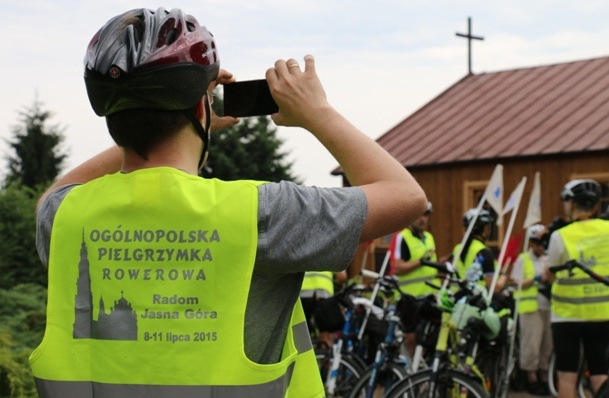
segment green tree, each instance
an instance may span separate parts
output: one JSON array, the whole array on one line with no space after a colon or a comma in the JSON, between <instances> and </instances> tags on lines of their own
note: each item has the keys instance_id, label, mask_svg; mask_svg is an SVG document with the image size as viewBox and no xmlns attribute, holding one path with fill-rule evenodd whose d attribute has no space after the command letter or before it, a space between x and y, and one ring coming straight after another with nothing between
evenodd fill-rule
<instances>
[{"instance_id":1,"label":"green tree","mask_svg":"<svg viewBox=\"0 0 609 398\"><path fill-rule=\"evenodd\" d=\"M48 121L52 115L50 111L44 109L37 97L31 107L19 112L21 124L13 128L14 139L8 142L13 154L7 157L9 170L6 180L8 184L18 182L28 187L33 188L42 184L47 184L55 179L61 170L61 166L67 155L60 150L59 146L63 140L63 129L56 125L49 125Z\"/></svg>"},{"instance_id":2,"label":"green tree","mask_svg":"<svg viewBox=\"0 0 609 398\"><path fill-rule=\"evenodd\" d=\"M34 381L28 361L28 357L36 346L41 342L44 333L45 321L45 309L46 289L40 286L32 284L16 285L10 290L0 289L0 396L13 398L37 397Z\"/></svg>"},{"instance_id":3,"label":"green tree","mask_svg":"<svg viewBox=\"0 0 609 398\"><path fill-rule=\"evenodd\" d=\"M21 283L35 283L46 287L47 277L46 270L41 264L37 254L35 241L36 231L36 202L42 188L34 189L16 184L10 184L0 190L0 288L9 288Z\"/></svg>"},{"instance_id":4,"label":"green tree","mask_svg":"<svg viewBox=\"0 0 609 398\"><path fill-rule=\"evenodd\" d=\"M212 177L224 180L251 179L277 182L283 180L301 182L291 171L292 163L287 161L287 153L280 150L284 142L276 136L277 129L271 125L270 117L264 116L259 117L243 118L238 125L212 133L208 161L202 173L203 177ZM213 108L216 114L221 115L223 107L222 98L217 95L214 99Z\"/></svg>"}]
</instances>

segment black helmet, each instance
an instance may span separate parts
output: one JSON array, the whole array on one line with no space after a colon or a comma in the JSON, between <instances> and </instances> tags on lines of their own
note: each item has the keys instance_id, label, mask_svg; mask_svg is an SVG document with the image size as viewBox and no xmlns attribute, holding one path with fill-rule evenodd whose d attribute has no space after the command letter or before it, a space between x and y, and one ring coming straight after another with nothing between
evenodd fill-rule
<instances>
[{"instance_id":1,"label":"black helmet","mask_svg":"<svg viewBox=\"0 0 609 398\"><path fill-rule=\"evenodd\" d=\"M592 207L598 203L600 199L600 184L594 180L590 179L576 179L568 182L563 188L560 195L560 199L563 201L572 200L576 203L586 207Z\"/></svg>"},{"instance_id":2,"label":"black helmet","mask_svg":"<svg viewBox=\"0 0 609 398\"><path fill-rule=\"evenodd\" d=\"M488 210L484 209L480 209L480 211L474 225L473 230L477 230L483 227L488 224L494 223L494 218L492 214ZM476 214L477 210L476 208L472 208L464 213L463 220L463 224L466 229L469 226L471 221L472 221Z\"/></svg>"},{"instance_id":3,"label":"black helmet","mask_svg":"<svg viewBox=\"0 0 609 398\"><path fill-rule=\"evenodd\" d=\"M98 116L105 116L125 109L143 109L183 110L194 107L207 91L209 84L217 78L219 67L219 61L213 36L191 16L178 9L168 11L161 8L155 11L147 9L134 9L111 19L95 34L88 46L85 61L85 82L92 107Z\"/></svg>"},{"instance_id":4,"label":"black helmet","mask_svg":"<svg viewBox=\"0 0 609 398\"><path fill-rule=\"evenodd\" d=\"M87 48L84 77L89 99L93 109L98 116L106 116L123 110L138 109L181 110L191 122L204 143L204 150L198 167L203 167L208 151L211 106L206 94L210 83L216 80L219 72L219 60L213 36L191 16L178 9L167 10L160 8L155 11L147 9L135 9L112 18L94 35ZM203 98L206 108L205 129L195 115L195 106Z\"/></svg>"}]
</instances>

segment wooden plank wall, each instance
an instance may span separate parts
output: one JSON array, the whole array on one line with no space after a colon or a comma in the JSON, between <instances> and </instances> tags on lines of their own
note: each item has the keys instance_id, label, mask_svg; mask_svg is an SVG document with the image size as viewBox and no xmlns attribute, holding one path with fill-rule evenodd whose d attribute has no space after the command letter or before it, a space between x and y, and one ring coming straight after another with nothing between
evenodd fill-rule
<instances>
[{"instance_id":1,"label":"wooden plank wall","mask_svg":"<svg viewBox=\"0 0 609 398\"><path fill-rule=\"evenodd\" d=\"M492 161L414 168L408 168L425 191L429 200L434 204L430 230L434 236L439 256L450 253L456 243L460 242L464 231L462 223L463 212L470 207L463 204L465 181L487 181L491 176L496 164L501 163L504 167L503 177L504 181L504 203L524 175L528 179L513 229L513 234L521 232L533 183L535 172L540 171L542 214L542 223L549 224L555 216L564 216L563 205L559 198L560 192L565 183L578 174L609 173L609 152L597 152L599 153L567 154L558 156L532 157L517 159L504 159ZM378 259L386 249L386 239L369 248L360 247L349 269L350 276L357 273L362 265L363 253L369 251L370 255L367 256L366 267L370 269L380 266L373 261L375 252ZM510 214L504 216L504 229L508 225Z\"/></svg>"}]
</instances>

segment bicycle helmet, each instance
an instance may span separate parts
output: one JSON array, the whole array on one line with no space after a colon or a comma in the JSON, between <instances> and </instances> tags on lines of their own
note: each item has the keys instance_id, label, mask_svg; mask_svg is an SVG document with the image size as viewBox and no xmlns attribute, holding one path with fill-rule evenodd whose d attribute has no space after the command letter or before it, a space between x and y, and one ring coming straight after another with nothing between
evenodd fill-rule
<instances>
[{"instance_id":1,"label":"bicycle helmet","mask_svg":"<svg viewBox=\"0 0 609 398\"><path fill-rule=\"evenodd\" d=\"M569 181L565 186L564 186L559 198L563 201L573 200L576 203L588 207L592 207L598 203L600 199L600 184L592 179L577 179Z\"/></svg>"},{"instance_id":2,"label":"bicycle helmet","mask_svg":"<svg viewBox=\"0 0 609 398\"><path fill-rule=\"evenodd\" d=\"M205 152L201 162L207 154L209 138L210 106L207 96L207 90L211 82L216 81L219 70L219 60L213 36L191 16L178 9L167 10L160 8L155 11L147 9L135 9L112 18L95 34L88 46L84 62L85 66L84 80L91 105L97 116L106 116L123 110L136 109L181 110L194 126L204 142ZM207 107L205 129L196 117L194 107L203 97Z\"/></svg>"},{"instance_id":3,"label":"bicycle helmet","mask_svg":"<svg viewBox=\"0 0 609 398\"><path fill-rule=\"evenodd\" d=\"M474 225L473 229L477 230L483 227L488 224L494 223L494 218L488 210L484 209L480 209L480 211ZM476 215L477 210L476 208L472 208L464 213L463 220L463 224L465 228L469 227L470 223Z\"/></svg>"},{"instance_id":4,"label":"bicycle helmet","mask_svg":"<svg viewBox=\"0 0 609 398\"><path fill-rule=\"evenodd\" d=\"M527 232L528 238L532 240L541 240L541 238L546 228L544 225L540 224L535 224L528 227Z\"/></svg>"}]
</instances>

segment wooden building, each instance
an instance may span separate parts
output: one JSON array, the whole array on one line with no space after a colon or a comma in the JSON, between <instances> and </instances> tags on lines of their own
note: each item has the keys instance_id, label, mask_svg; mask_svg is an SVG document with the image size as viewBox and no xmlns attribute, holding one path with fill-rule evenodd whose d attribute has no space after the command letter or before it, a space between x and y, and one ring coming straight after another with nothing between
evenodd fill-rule
<instances>
[{"instance_id":1,"label":"wooden building","mask_svg":"<svg viewBox=\"0 0 609 398\"><path fill-rule=\"evenodd\" d=\"M603 185L602 211L606 211L609 203L609 56L587 60L489 73L469 74L376 140L409 170L424 189L434 208L431 219L431 231L435 236L438 256L448 254L463 235L462 215L467 209L475 207L497 163L504 165L504 202L523 176L528 178L512 234L521 232L535 173L540 171L542 223L549 224L555 216L564 216L563 204L558 198L563 185L572 178L594 178ZM498 227L491 245L499 250L503 241L509 214L504 217L503 227ZM375 241L376 267L388 242L388 237ZM362 255L367 249L361 246L350 271L358 270L362 263ZM331 173L339 176L343 172L338 167Z\"/></svg>"}]
</instances>

